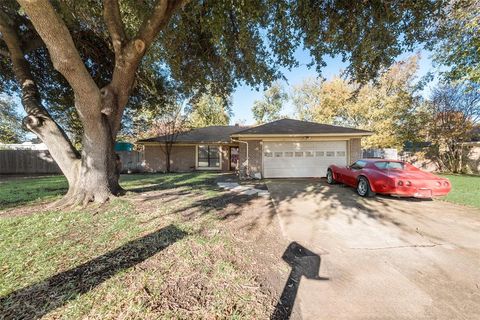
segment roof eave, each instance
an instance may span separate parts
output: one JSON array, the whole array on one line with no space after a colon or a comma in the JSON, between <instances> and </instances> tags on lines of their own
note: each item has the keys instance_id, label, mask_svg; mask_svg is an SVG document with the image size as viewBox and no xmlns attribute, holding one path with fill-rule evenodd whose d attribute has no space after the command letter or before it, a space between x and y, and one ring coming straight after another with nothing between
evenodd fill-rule
<instances>
[{"instance_id":1,"label":"roof eave","mask_svg":"<svg viewBox=\"0 0 480 320\"><path fill-rule=\"evenodd\" d=\"M270 138L275 137L303 137L307 136L312 137L331 137L338 136L359 137L370 136L374 134L373 132L359 132L357 133L313 133L291 134L234 134L230 136L233 138L240 138L245 137L254 138L259 137L257 138L266 137Z\"/></svg>"},{"instance_id":2,"label":"roof eave","mask_svg":"<svg viewBox=\"0 0 480 320\"><path fill-rule=\"evenodd\" d=\"M228 144L233 143L230 141L176 141L171 144L175 145L188 144L188 145L207 144ZM164 141L139 141L135 144L142 145L154 145L163 144L166 142Z\"/></svg>"}]
</instances>

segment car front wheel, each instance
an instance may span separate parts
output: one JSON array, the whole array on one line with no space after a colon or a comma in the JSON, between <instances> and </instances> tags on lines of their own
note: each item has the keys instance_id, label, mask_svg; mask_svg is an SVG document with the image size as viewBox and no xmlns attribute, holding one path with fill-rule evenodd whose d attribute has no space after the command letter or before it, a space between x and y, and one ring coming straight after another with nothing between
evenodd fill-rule
<instances>
[{"instance_id":1,"label":"car front wheel","mask_svg":"<svg viewBox=\"0 0 480 320\"><path fill-rule=\"evenodd\" d=\"M327 172L327 183L330 184L334 184L335 182L335 180L334 180L332 171L329 169Z\"/></svg>"},{"instance_id":2,"label":"car front wheel","mask_svg":"<svg viewBox=\"0 0 480 320\"><path fill-rule=\"evenodd\" d=\"M370 185L368 180L364 177L363 176L359 178L357 186L357 192L360 196L365 197L369 197L374 196L375 193L371 191Z\"/></svg>"}]
</instances>

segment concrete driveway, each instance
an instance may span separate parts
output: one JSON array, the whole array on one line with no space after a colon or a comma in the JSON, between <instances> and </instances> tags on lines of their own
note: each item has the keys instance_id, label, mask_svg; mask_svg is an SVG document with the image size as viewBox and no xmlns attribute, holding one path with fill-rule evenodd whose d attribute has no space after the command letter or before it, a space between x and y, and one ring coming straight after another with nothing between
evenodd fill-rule
<instances>
[{"instance_id":1,"label":"concrete driveway","mask_svg":"<svg viewBox=\"0 0 480 320\"><path fill-rule=\"evenodd\" d=\"M267 185L276 208L284 236L291 241L295 241L320 256L319 279L302 278L295 303L304 319L480 319L480 210L455 205L440 201L429 201L378 196L374 198L362 198L356 195L355 190L341 185L328 186L324 180L270 180Z\"/></svg>"}]
</instances>

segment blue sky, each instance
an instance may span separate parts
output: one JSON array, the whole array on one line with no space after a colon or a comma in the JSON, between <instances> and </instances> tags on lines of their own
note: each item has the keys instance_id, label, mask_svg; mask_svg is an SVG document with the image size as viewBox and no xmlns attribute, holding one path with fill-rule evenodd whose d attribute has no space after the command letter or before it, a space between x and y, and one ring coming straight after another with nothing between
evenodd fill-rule
<instances>
[{"instance_id":1,"label":"blue sky","mask_svg":"<svg viewBox=\"0 0 480 320\"><path fill-rule=\"evenodd\" d=\"M251 110L254 101L262 98L263 92L262 88L258 91L246 85L237 88L232 97L232 110L234 114L231 120L231 124L239 122L245 122L245 124L254 124L253 116ZM314 66L310 70L307 66L311 59L307 51L301 50L297 50L296 57L300 64L298 67L291 70L281 69L287 81L282 81L284 88L289 92L293 86L301 83L305 78L312 77L319 77ZM328 56L325 60L327 65L322 71L322 77L329 79L338 74L346 68L347 64L342 62L340 56L332 58ZM419 50L421 57L419 64L418 77L422 77L428 72L433 71L432 62L430 58L430 53L425 51ZM293 116L294 109L291 103L287 102L282 113L288 116ZM426 87L422 93L424 96L428 96L433 83ZM396 61L404 59L414 54L414 52L402 54Z\"/></svg>"}]
</instances>

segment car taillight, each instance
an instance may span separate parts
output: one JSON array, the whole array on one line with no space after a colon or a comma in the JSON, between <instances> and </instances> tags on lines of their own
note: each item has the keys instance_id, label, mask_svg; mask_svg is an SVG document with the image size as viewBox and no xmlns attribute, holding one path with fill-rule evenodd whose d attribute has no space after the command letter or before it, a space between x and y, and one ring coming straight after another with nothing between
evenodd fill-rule
<instances>
[{"instance_id":1,"label":"car taillight","mask_svg":"<svg viewBox=\"0 0 480 320\"><path fill-rule=\"evenodd\" d=\"M407 186L411 186L412 185L411 181L408 181L404 184Z\"/></svg>"},{"instance_id":2,"label":"car taillight","mask_svg":"<svg viewBox=\"0 0 480 320\"><path fill-rule=\"evenodd\" d=\"M403 186L403 181L399 180L401 181L398 181L398 186Z\"/></svg>"}]
</instances>

